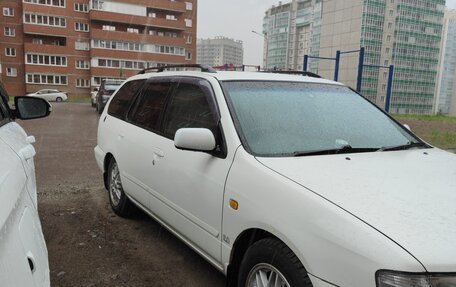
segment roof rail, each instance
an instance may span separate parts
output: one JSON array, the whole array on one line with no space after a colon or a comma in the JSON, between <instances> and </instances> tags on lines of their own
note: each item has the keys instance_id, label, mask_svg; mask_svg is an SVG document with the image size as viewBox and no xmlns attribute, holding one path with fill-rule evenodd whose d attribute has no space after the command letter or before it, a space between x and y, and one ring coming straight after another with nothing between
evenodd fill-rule
<instances>
[{"instance_id":1,"label":"roof rail","mask_svg":"<svg viewBox=\"0 0 456 287\"><path fill-rule=\"evenodd\" d=\"M322 78L321 76L315 73L310 72L306 71L298 71L288 70L290 71L284 70L269 70L265 71L261 71L261 72L270 73L287 74L295 75L299 75L311 77L316 78Z\"/></svg>"},{"instance_id":2,"label":"roof rail","mask_svg":"<svg viewBox=\"0 0 456 287\"><path fill-rule=\"evenodd\" d=\"M176 65L170 65L158 67L152 67L144 69L137 74L144 74L148 71L151 71L156 70L157 73L163 72L165 69L176 68L200 68L201 70L201 72L213 73L217 73L217 71L212 68L208 66L197 64L180 64Z\"/></svg>"}]
</instances>

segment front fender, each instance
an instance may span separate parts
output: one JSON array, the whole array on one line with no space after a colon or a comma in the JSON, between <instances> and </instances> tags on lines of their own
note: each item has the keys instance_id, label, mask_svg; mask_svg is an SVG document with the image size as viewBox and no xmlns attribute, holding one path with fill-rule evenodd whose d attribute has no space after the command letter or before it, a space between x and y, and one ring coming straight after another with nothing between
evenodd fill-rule
<instances>
[{"instance_id":1,"label":"front fender","mask_svg":"<svg viewBox=\"0 0 456 287\"><path fill-rule=\"evenodd\" d=\"M262 164L241 148L237 154L227 180L223 211L223 231L224 241L222 251L222 259L226 267L229 265L233 244L243 231L254 228L265 230L285 243L298 257L309 274L339 286L362 287L375 287L375 272L380 269L400 270L414 272L421 272L425 271L418 261L397 244L361 220L315 193L277 173ZM236 211L229 206L230 198L236 200L239 206Z\"/></svg>"}]
</instances>

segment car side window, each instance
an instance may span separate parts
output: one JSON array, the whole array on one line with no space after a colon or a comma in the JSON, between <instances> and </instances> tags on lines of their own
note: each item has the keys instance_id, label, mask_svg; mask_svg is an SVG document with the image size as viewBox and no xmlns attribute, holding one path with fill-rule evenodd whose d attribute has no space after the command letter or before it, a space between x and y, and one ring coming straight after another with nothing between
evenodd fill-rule
<instances>
[{"instance_id":1,"label":"car side window","mask_svg":"<svg viewBox=\"0 0 456 287\"><path fill-rule=\"evenodd\" d=\"M163 114L167 97L171 89L172 85L171 80L161 80L155 79L147 81L147 82L141 93L129 118L130 122L144 128L158 133L160 130L161 119Z\"/></svg>"},{"instance_id":2,"label":"car side window","mask_svg":"<svg viewBox=\"0 0 456 287\"><path fill-rule=\"evenodd\" d=\"M144 80L134 80L136 81L131 81L124 84L115 95L110 104L108 110L108 114L117 118L121 119L125 119L129 109L134 99L136 94L140 91L144 83Z\"/></svg>"},{"instance_id":3,"label":"car side window","mask_svg":"<svg viewBox=\"0 0 456 287\"><path fill-rule=\"evenodd\" d=\"M173 139L177 130L181 128L206 128L211 130L216 138L218 134L217 118L212 96L212 91L209 84L205 80L193 79L181 79L177 88L171 98L166 111L164 123L164 133L166 137Z\"/></svg>"},{"instance_id":4,"label":"car side window","mask_svg":"<svg viewBox=\"0 0 456 287\"><path fill-rule=\"evenodd\" d=\"M0 126L1 126L10 121L8 109L7 104L7 102L3 95L0 95ZM0 92L1 94L1 90L0 88Z\"/></svg>"}]
</instances>

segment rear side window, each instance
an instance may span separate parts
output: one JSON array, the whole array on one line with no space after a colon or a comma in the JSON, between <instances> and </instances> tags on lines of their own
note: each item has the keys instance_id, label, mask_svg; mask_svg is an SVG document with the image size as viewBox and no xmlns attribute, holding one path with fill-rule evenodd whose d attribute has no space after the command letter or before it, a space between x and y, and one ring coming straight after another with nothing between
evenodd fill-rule
<instances>
[{"instance_id":1,"label":"rear side window","mask_svg":"<svg viewBox=\"0 0 456 287\"><path fill-rule=\"evenodd\" d=\"M159 80L156 79L148 81L143 89L139 98L129 118L132 123L146 129L156 132L160 131L160 123L162 115L163 115L167 96L171 90L172 84L169 80Z\"/></svg>"},{"instance_id":2,"label":"rear side window","mask_svg":"<svg viewBox=\"0 0 456 287\"><path fill-rule=\"evenodd\" d=\"M127 114L135 95L139 92L144 83L144 80L137 80L135 81L131 81L124 84L121 88L116 94L109 105L108 114L117 118L121 119L125 119Z\"/></svg>"},{"instance_id":3,"label":"rear side window","mask_svg":"<svg viewBox=\"0 0 456 287\"><path fill-rule=\"evenodd\" d=\"M173 139L177 130L181 128L206 128L211 130L216 137L217 133L217 120L215 108L212 98L212 94L210 84L202 80L183 79L181 80L168 105L164 122L164 133L166 137Z\"/></svg>"}]
</instances>

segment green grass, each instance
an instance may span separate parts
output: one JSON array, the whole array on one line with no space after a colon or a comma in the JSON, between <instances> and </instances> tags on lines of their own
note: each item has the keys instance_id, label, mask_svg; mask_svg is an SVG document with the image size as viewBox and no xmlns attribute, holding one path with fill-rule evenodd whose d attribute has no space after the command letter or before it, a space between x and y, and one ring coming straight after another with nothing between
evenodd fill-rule
<instances>
[{"instance_id":1,"label":"green grass","mask_svg":"<svg viewBox=\"0 0 456 287\"><path fill-rule=\"evenodd\" d=\"M431 134L423 135L423 139L427 141L433 145L442 148L455 148L456 146L456 133L452 132L443 132L433 131Z\"/></svg>"},{"instance_id":2,"label":"green grass","mask_svg":"<svg viewBox=\"0 0 456 287\"><path fill-rule=\"evenodd\" d=\"M456 123L456 117L452 116L438 115L402 115L397 114L393 115L394 118L399 120L402 119L415 119L428 121L441 122L445 122Z\"/></svg>"},{"instance_id":3,"label":"green grass","mask_svg":"<svg viewBox=\"0 0 456 287\"><path fill-rule=\"evenodd\" d=\"M85 97L72 96L74 97L68 97L68 98L67 102L84 103L89 103L91 102L91 98L89 97L83 96Z\"/></svg>"}]
</instances>

